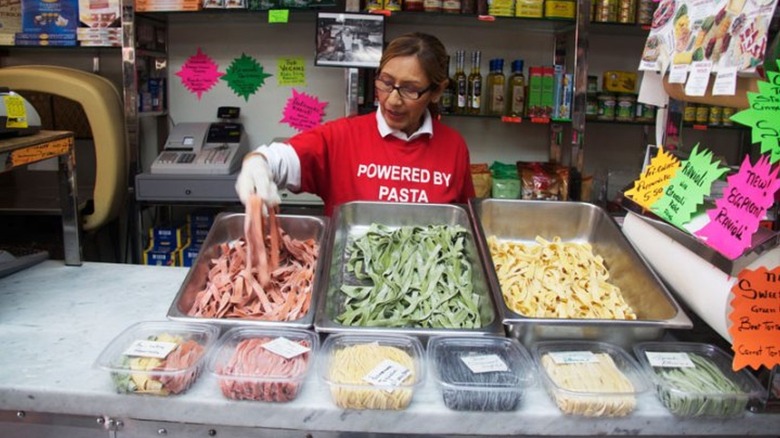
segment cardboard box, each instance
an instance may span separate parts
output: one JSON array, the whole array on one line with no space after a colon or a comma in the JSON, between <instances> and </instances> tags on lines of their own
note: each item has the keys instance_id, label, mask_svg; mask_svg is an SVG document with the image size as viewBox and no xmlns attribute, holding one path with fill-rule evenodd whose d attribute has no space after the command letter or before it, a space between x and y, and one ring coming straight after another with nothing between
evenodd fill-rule
<instances>
[{"instance_id":1,"label":"cardboard box","mask_svg":"<svg viewBox=\"0 0 780 438\"><path fill-rule=\"evenodd\" d=\"M542 106L542 84L544 68L539 66L535 66L529 67L529 90L527 98L528 116L533 118L540 117L544 117L544 112Z\"/></svg>"},{"instance_id":2,"label":"cardboard box","mask_svg":"<svg viewBox=\"0 0 780 438\"><path fill-rule=\"evenodd\" d=\"M152 12L175 11L198 11L202 9L202 4L201 0L136 0L136 12Z\"/></svg>"},{"instance_id":3,"label":"cardboard box","mask_svg":"<svg viewBox=\"0 0 780 438\"><path fill-rule=\"evenodd\" d=\"M605 71L603 74L603 82L602 87L603 91L622 93L635 93L635 89L637 84L637 72L613 71Z\"/></svg>"},{"instance_id":4,"label":"cardboard box","mask_svg":"<svg viewBox=\"0 0 780 438\"><path fill-rule=\"evenodd\" d=\"M0 45L14 45L15 34L22 31L22 18L21 0L0 0Z\"/></svg>"},{"instance_id":5,"label":"cardboard box","mask_svg":"<svg viewBox=\"0 0 780 438\"><path fill-rule=\"evenodd\" d=\"M57 34L75 34L79 22L78 11L78 0L22 0L22 32L27 33L45 33L50 35Z\"/></svg>"},{"instance_id":6,"label":"cardboard box","mask_svg":"<svg viewBox=\"0 0 780 438\"><path fill-rule=\"evenodd\" d=\"M553 66L544 66L543 71L541 97L541 101L542 117L551 117L553 112L554 100L554 78L555 72Z\"/></svg>"},{"instance_id":7,"label":"cardboard box","mask_svg":"<svg viewBox=\"0 0 780 438\"><path fill-rule=\"evenodd\" d=\"M121 12L119 0L79 0L79 14L80 28L99 29L121 29Z\"/></svg>"}]
</instances>

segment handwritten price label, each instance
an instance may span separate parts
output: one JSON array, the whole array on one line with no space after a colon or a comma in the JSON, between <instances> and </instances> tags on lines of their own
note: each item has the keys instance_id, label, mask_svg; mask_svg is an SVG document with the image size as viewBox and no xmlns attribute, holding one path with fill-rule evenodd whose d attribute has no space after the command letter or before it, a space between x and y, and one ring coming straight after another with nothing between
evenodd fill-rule
<instances>
[{"instance_id":1,"label":"handwritten price label","mask_svg":"<svg viewBox=\"0 0 780 438\"><path fill-rule=\"evenodd\" d=\"M761 143L761 153L770 155L772 164L780 160L780 73L767 71L768 81L758 81L758 92L747 92L750 107L733 115L731 120L744 125L752 127L751 139L753 143Z\"/></svg>"},{"instance_id":2,"label":"handwritten price label","mask_svg":"<svg viewBox=\"0 0 780 438\"><path fill-rule=\"evenodd\" d=\"M182 66L176 74L180 79L185 88L192 93L196 94L199 101L203 94L211 89L217 83L219 78L225 74L218 71L218 65L207 55L202 52L201 48L198 48L196 55L191 56Z\"/></svg>"},{"instance_id":3,"label":"handwritten price label","mask_svg":"<svg viewBox=\"0 0 780 438\"><path fill-rule=\"evenodd\" d=\"M259 88L265 84L265 79L273 75L264 72L263 66L258 63L255 59L242 53L241 57L235 59L228 68L226 74L219 79L227 82L228 86L239 96L248 101L250 95L256 93Z\"/></svg>"},{"instance_id":4,"label":"handwritten price label","mask_svg":"<svg viewBox=\"0 0 780 438\"><path fill-rule=\"evenodd\" d=\"M286 123L297 130L302 131L311 128L320 124L324 114L324 109L328 102L321 102L316 98L305 93L301 93L293 89L293 97L289 98L284 111L283 118L279 123Z\"/></svg>"},{"instance_id":5,"label":"handwritten price label","mask_svg":"<svg viewBox=\"0 0 780 438\"><path fill-rule=\"evenodd\" d=\"M676 157L659 147L659 152L650 162L640 176L639 180L635 181L633 187L629 190L625 192L626 196L647 210L662 196L666 187L670 182L680 167L680 162Z\"/></svg>"},{"instance_id":6,"label":"handwritten price label","mask_svg":"<svg viewBox=\"0 0 780 438\"><path fill-rule=\"evenodd\" d=\"M736 282L731 291L734 297L731 304L733 310L729 316L730 323L729 332L732 337L732 347L735 354L732 368L736 371L747 366L757 370L763 365L771 369L774 366L780 364L780 266L769 271L764 267L754 270L745 269L740 273Z\"/></svg>"},{"instance_id":7,"label":"handwritten price label","mask_svg":"<svg viewBox=\"0 0 780 438\"><path fill-rule=\"evenodd\" d=\"M304 57L290 57L288 58L281 58L277 60L277 84L280 86L292 86L297 85L302 86L306 86L305 63Z\"/></svg>"}]
</instances>

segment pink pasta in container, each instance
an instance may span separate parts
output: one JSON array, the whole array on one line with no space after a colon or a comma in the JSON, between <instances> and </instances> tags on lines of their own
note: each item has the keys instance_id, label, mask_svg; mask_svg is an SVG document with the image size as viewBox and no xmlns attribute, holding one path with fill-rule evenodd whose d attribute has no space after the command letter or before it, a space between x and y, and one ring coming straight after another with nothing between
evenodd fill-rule
<instances>
[{"instance_id":1,"label":"pink pasta in container","mask_svg":"<svg viewBox=\"0 0 780 438\"><path fill-rule=\"evenodd\" d=\"M318 335L307 330L252 327L237 327L227 331L218 342L209 364L210 371L217 378L221 392L227 398L237 400L249 400L269 402L286 402L294 400L300 392L319 345Z\"/></svg>"}]
</instances>

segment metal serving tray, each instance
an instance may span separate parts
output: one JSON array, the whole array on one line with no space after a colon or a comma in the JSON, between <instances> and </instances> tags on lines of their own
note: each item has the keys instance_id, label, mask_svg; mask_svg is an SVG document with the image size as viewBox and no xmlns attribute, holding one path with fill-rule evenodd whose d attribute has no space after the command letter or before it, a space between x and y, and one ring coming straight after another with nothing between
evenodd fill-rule
<instances>
[{"instance_id":1,"label":"metal serving tray","mask_svg":"<svg viewBox=\"0 0 780 438\"><path fill-rule=\"evenodd\" d=\"M473 229L467 209L463 206L436 204L409 204L360 201L342 204L337 210L331 220L328 241L329 253L324 261L323 285L315 316L315 328L318 332L329 333L399 333L424 337L446 334L469 335L504 334L504 329L496 308L496 304L487 281L473 234ZM407 327L399 328L347 326L334 321L343 309L344 297L340 292L342 284L350 284L349 276L346 272L347 250L349 242L363 235L374 222L393 228L418 225L460 225L470 232L466 244L466 253L473 267L473 289L480 297L480 313L482 321L482 327L478 329L438 329Z\"/></svg>"},{"instance_id":2,"label":"metal serving tray","mask_svg":"<svg viewBox=\"0 0 780 438\"><path fill-rule=\"evenodd\" d=\"M228 326L247 324L259 326L309 328L313 326L315 307L322 281L322 262L325 252L328 219L323 217L296 215L276 215L281 227L290 237L300 240L313 238L319 244L318 263L315 269L312 290L312 296L309 311L302 317L293 321L273 321L239 318L205 318L188 316L187 312L191 307L198 292L205 287L210 260L220 255L220 244L238 239L244 236L244 213L219 213L203 244L199 254L184 280L168 311L167 318L174 320L208 322Z\"/></svg>"},{"instance_id":3,"label":"metal serving tray","mask_svg":"<svg viewBox=\"0 0 780 438\"><path fill-rule=\"evenodd\" d=\"M660 280L623 234L612 218L601 208L589 203L554 201L535 201L492 199L472 199L469 203L479 247L484 262L488 280L498 305L499 312L509 334L526 344L545 339L582 339L606 341L626 347L640 340L649 340L661 337L665 329L691 329L692 322ZM527 317L514 312L505 303L487 243L488 236L495 236L501 240L532 244L537 236L550 240L557 235L564 242L589 242L595 253L602 256L613 283L620 288L624 298L637 314L638 320L572 319Z\"/></svg>"}]
</instances>

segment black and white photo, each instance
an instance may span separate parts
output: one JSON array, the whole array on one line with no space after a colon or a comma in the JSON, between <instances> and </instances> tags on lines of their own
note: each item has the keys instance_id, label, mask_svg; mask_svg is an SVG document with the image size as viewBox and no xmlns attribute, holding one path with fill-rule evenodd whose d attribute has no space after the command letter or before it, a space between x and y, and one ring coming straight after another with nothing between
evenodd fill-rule
<instances>
[{"instance_id":1,"label":"black and white photo","mask_svg":"<svg viewBox=\"0 0 780 438\"><path fill-rule=\"evenodd\" d=\"M379 66L384 42L384 16L368 14L332 13L325 13L319 12L317 20L315 65L320 66L351 67L362 67L375 68Z\"/></svg>"}]
</instances>

